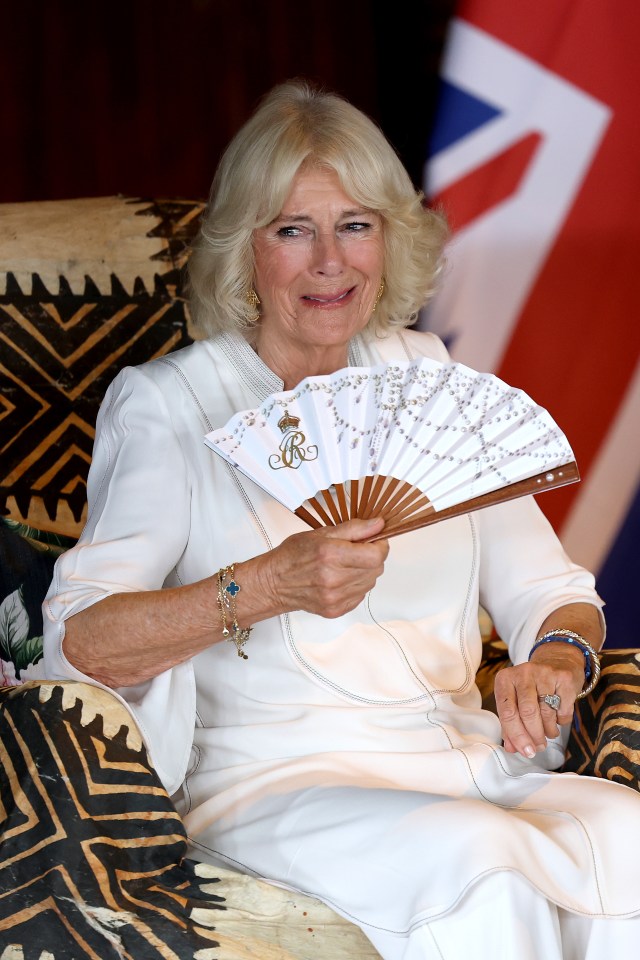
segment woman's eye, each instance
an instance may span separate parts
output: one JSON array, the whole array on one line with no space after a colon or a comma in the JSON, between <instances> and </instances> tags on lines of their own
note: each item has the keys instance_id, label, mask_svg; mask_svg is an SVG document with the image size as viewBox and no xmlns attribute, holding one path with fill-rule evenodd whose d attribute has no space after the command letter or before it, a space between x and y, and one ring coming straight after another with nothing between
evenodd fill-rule
<instances>
[{"instance_id":1,"label":"woman's eye","mask_svg":"<svg viewBox=\"0 0 640 960\"><path fill-rule=\"evenodd\" d=\"M366 230L370 228L371 224L367 222L361 221L354 221L346 223L343 227L343 229L348 232L361 232Z\"/></svg>"},{"instance_id":2,"label":"woman's eye","mask_svg":"<svg viewBox=\"0 0 640 960\"><path fill-rule=\"evenodd\" d=\"M295 237L300 235L301 231L299 227L293 226L284 226L279 228L277 232L277 236L288 237Z\"/></svg>"}]
</instances>

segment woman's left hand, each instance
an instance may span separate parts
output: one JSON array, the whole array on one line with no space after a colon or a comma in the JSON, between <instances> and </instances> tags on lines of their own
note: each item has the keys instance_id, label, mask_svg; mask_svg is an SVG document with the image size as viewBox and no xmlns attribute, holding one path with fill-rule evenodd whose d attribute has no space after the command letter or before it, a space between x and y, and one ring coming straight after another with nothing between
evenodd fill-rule
<instances>
[{"instance_id":1,"label":"woman's left hand","mask_svg":"<svg viewBox=\"0 0 640 960\"><path fill-rule=\"evenodd\" d=\"M561 643L544 644L545 649L536 651L535 659L519 665L507 667L499 671L495 680L495 696L498 715L501 723L504 746L507 752L521 754L529 759L546 748L548 739L557 738L559 731L558 726L571 722L576 698L585 683L584 657L580 649ZM561 699L557 711L539 698L555 693Z\"/></svg>"}]
</instances>

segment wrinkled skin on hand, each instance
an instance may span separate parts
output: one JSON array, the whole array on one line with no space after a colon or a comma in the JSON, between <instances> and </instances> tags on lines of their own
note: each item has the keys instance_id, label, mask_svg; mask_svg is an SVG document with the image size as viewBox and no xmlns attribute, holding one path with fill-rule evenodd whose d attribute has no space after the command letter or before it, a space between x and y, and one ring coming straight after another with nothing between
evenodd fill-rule
<instances>
[{"instance_id":1,"label":"wrinkled skin on hand","mask_svg":"<svg viewBox=\"0 0 640 960\"><path fill-rule=\"evenodd\" d=\"M263 567L260 573L261 586L264 596L269 597L274 608L283 611L302 610L328 618L336 618L355 608L372 588L383 571L389 548L388 541L382 539L370 544L367 539L382 531L384 524L382 519L352 520L334 527L326 527L290 536L279 546L262 557Z\"/></svg>"},{"instance_id":2,"label":"wrinkled skin on hand","mask_svg":"<svg viewBox=\"0 0 640 960\"><path fill-rule=\"evenodd\" d=\"M584 658L581 650L562 643L549 643L538 649L530 662L504 668L497 673L495 681L495 696L497 709L502 728L504 747L510 753L518 753L530 758L547 747L546 740L556 738L559 733L559 726L571 722L576 697L584 686ZM554 693L560 697L560 706L557 712L537 698Z\"/></svg>"}]
</instances>

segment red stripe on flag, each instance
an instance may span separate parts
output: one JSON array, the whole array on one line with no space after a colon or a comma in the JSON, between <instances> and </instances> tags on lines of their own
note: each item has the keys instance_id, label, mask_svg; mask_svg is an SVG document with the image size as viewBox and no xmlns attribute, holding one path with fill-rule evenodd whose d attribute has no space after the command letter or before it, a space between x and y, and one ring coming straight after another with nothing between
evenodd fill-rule
<instances>
[{"instance_id":1,"label":"red stripe on flag","mask_svg":"<svg viewBox=\"0 0 640 960\"><path fill-rule=\"evenodd\" d=\"M501 153L496 155L484 164L475 168L467 175L457 180L449 187L430 198L429 206L443 209L453 230L459 230L491 208L501 203L516 191L530 163L542 140L542 136L536 132L525 136Z\"/></svg>"}]
</instances>

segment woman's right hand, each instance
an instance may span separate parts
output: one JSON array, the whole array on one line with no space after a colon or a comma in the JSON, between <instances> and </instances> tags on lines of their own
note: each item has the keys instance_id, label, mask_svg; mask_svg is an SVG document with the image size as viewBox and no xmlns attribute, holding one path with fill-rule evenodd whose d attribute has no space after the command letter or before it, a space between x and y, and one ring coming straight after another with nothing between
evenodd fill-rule
<instances>
[{"instance_id":1,"label":"woman's right hand","mask_svg":"<svg viewBox=\"0 0 640 960\"><path fill-rule=\"evenodd\" d=\"M254 599L268 605L273 615L294 610L302 610L329 618L335 618L355 608L372 588L383 571L389 548L388 541L383 539L370 543L369 539L384 530L383 518L373 518L368 520L354 519L336 526L329 526L290 536L274 549L246 563L248 567L257 564L253 572L255 578ZM243 608L238 610L240 620L251 623L251 597L245 592ZM242 582L242 564L237 564L237 581ZM260 619L264 619L264 611L260 611Z\"/></svg>"},{"instance_id":2,"label":"woman's right hand","mask_svg":"<svg viewBox=\"0 0 640 960\"><path fill-rule=\"evenodd\" d=\"M68 618L64 646L66 656L78 670L111 687L130 686L141 683L194 656L214 642L224 640L217 602L217 573L203 580L182 586L150 591L127 591L111 595ZM386 540L365 542L383 530L383 519L349 521L336 527L328 527L291 536L271 551L235 565L234 577L241 588L236 601L237 623L243 628L285 612L302 610L334 619L359 605L381 574L389 548Z\"/></svg>"}]
</instances>

